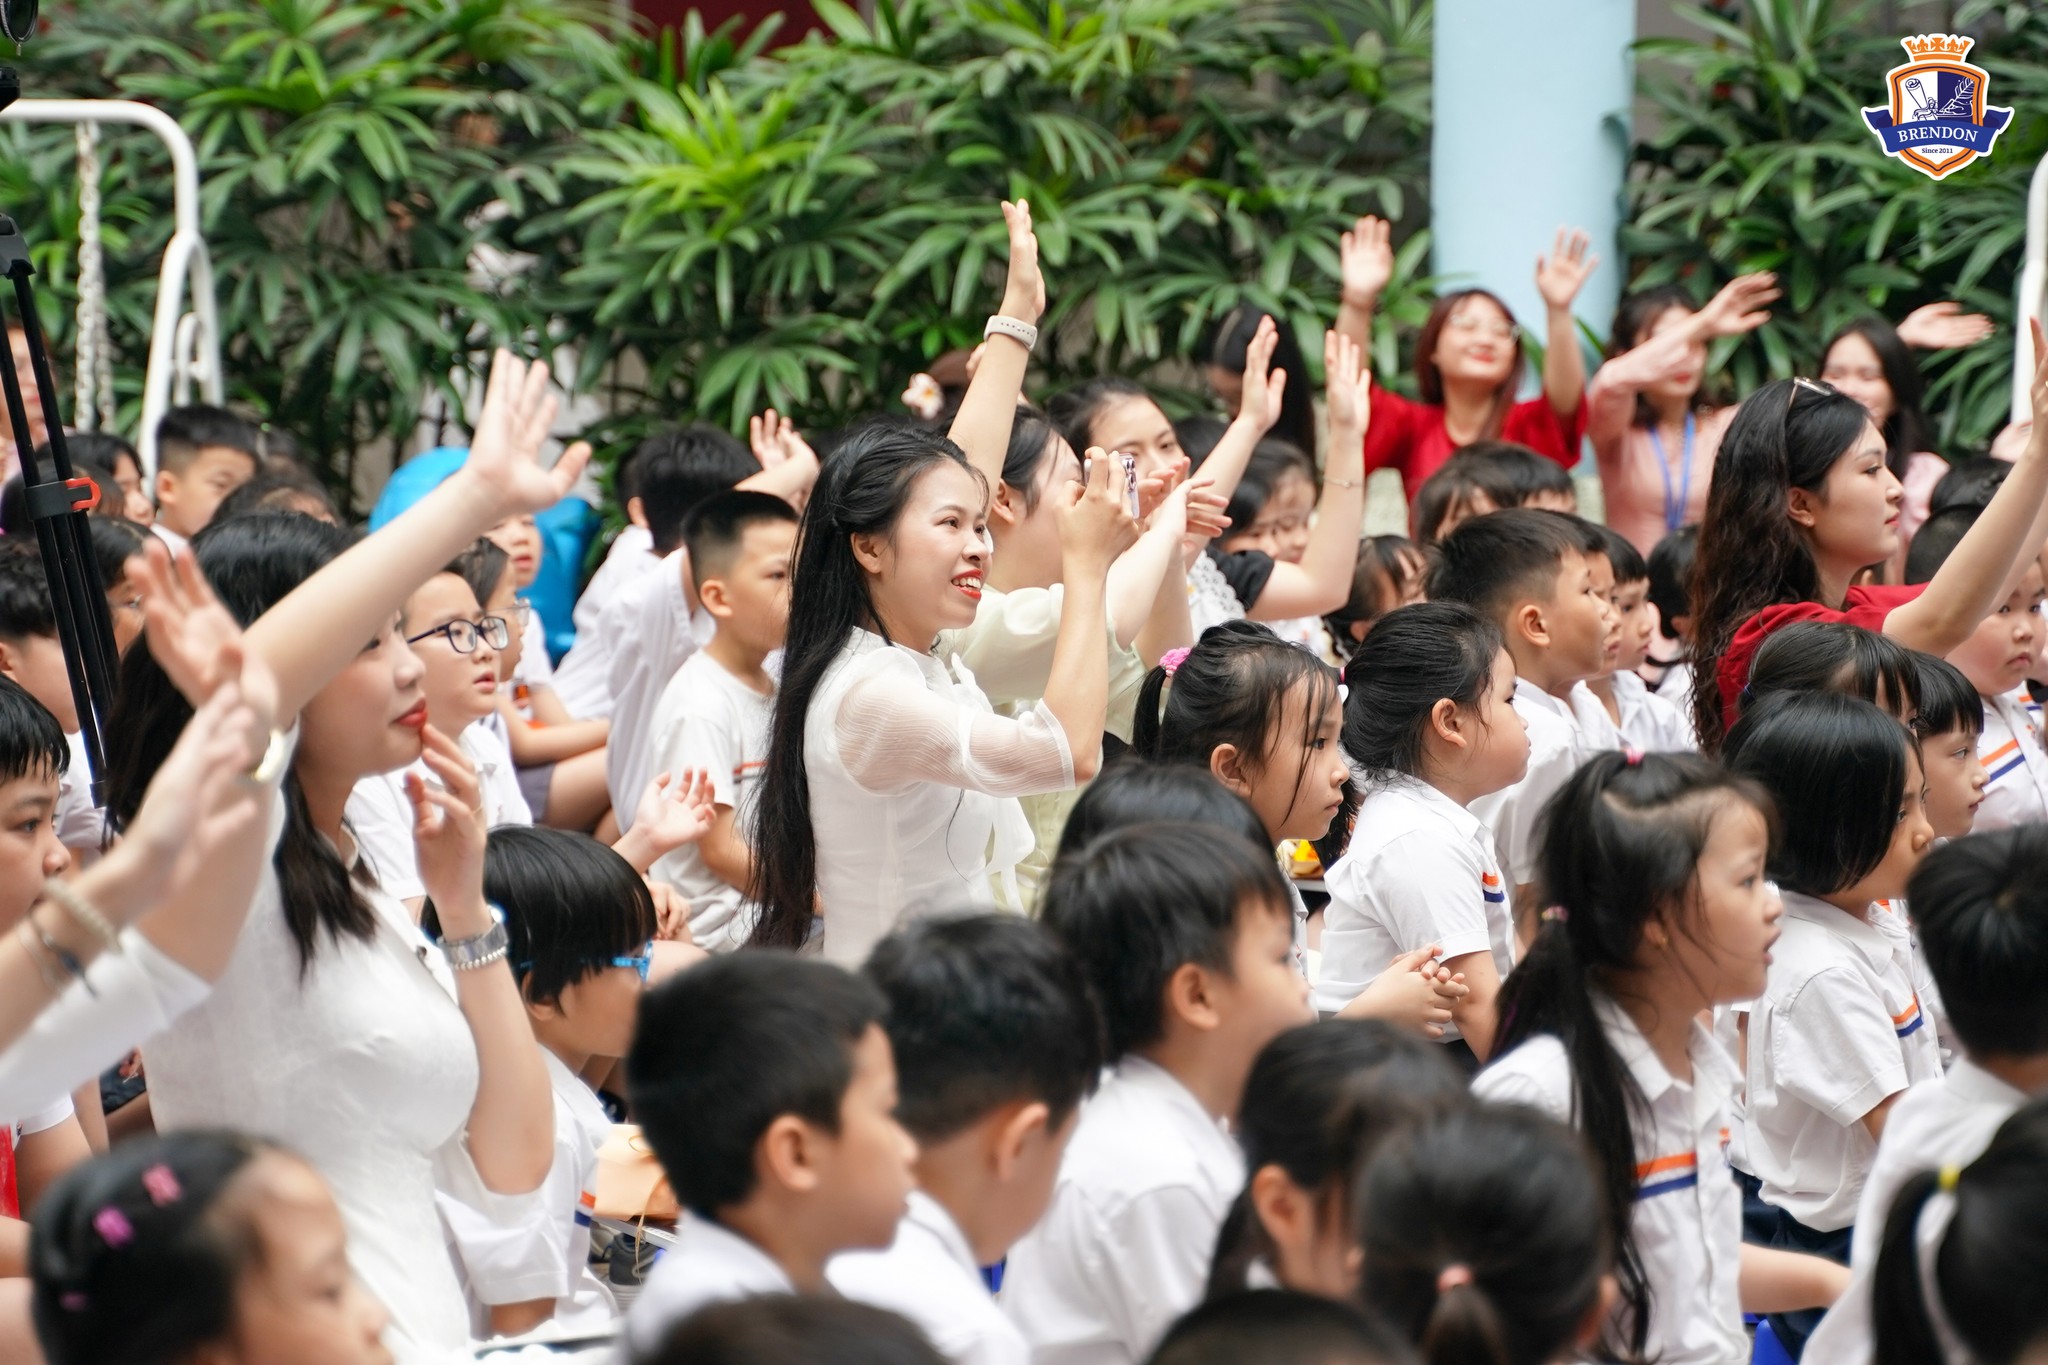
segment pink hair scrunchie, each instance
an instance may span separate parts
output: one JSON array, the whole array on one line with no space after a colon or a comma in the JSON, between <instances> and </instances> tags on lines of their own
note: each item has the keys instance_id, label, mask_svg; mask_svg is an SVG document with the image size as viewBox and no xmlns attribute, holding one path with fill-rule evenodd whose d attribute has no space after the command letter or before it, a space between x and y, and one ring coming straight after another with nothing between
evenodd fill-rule
<instances>
[{"instance_id":1,"label":"pink hair scrunchie","mask_svg":"<svg viewBox=\"0 0 2048 1365\"><path fill-rule=\"evenodd\" d=\"M1191 651L1191 647L1180 647L1166 652L1161 656L1159 665L1168 677L1173 676L1188 657Z\"/></svg>"}]
</instances>

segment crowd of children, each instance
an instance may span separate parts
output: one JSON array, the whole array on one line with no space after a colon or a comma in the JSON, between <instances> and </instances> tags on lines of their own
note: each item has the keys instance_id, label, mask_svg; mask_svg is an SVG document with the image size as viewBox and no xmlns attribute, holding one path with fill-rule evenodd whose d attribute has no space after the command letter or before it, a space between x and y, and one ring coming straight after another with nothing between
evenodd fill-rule
<instances>
[{"instance_id":1,"label":"crowd of children","mask_svg":"<svg viewBox=\"0 0 2048 1365\"><path fill-rule=\"evenodd\" d=\"M2033 415L1980 458L1936 456L1912 348L1976 344L1987 326L1946 304L1842 328L1803 377L1709 399L1712 344L1759 327L1780 295L1771 275L1627 295L1589 376L1570 308L1597 261L1565 231L1536 267L1546 314L1541 375L1525 374L1521 325L1483 288L1440 298L1414 343L1416 400L1395 395L1362 363L1393 252L1378 219L1345 234L1318 402L1301 340L1247 304L1197 357L1224 413L1176 422L1140 383L1110 375L1034 404L1024 386L1048 296L1028 204L1012 203L1005 289L962 390L812 441L771 411L741 440L700 425L650 435L615 470L619 532L563 627L531 605L588 450L541 459L555 412L546 366L497 356L467 450L423 456L359 536L280 439L223 410L174 409L156 432L157 469L113 437L75 437L71 455L109 492L90 524L122 663L95 773L18 479L0 516L0 1360L68 1365L412 1365L575 1358L632 1365L1557 1365L1574 1360L2048 1363L2048 762L2037 699L2048 691L2048 345L2037 328ZM1413 536L1361 537L1369 473L1404 480ZM1605 524L1577 515L1581 441L1604 487Z\"/></svg>"}]
</instances>

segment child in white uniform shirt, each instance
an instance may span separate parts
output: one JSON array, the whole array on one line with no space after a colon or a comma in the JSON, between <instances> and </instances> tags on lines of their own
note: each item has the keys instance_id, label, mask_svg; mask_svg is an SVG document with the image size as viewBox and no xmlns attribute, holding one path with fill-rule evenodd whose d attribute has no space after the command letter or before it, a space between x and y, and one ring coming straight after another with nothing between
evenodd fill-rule
<instances>
[{"instance_id":1,"label":"child in white uniform shirt","mask_svg":"<svg viewBox=\"0 0 2048 1365\"><path fill-rule=\"evenodd\" d=\"M1588 734L1569 699L1578 683L1603 671L1618 628L1612 606L1600 589L1600 575L1607 572L1604 553L1586 548L1593 540L1589 523L1558 513L1518 508L1467 520L1441 542L1428 584L1428 599L1462 603L1500 627L1517 673L1514 707L1528 725L1530 759L1522 781L1474 801L1472 812L1491 829L1516 916L1518 938L1533 936L1533 897L1537 851L1534 830L1541 807L1587 757L1601 747L1613 747L1611 725L1597 737Z\"/></svg>"},{"instance_id":2,"label":"child in white uniform shirt","mask_svg":"<svg viewBox=\"0 0 2048 1365\"><path fill-rule=\"evenodd\" d=\"M1620 1298L1605 1323L1605 1345L1619 1357L1704 1365L1747 1357L1743 1311L1826 1305L1847 1278L1840 1268L1814 1257L1741 1246L1741 1199L1726 1156L1738 1070L1698 1017L1714 1005L1753 998L1762 990L1781 907L1764 874L1770 839L1770 800L1761 790L1692 755L1597 755L1564 786L1546 815L1542 880L1557 908L1502 994L1502 1056L1477 1079L1473 1092L1486 1100L1526 1104L1581 1129L1600 1169L1619 1262Z\"/></svg>"},{"instance_id":3,"label":"child in white uniform shirt","mask_svg":"<svg viewBox=\"0 0 2048 1365\"><path fill-rule=\"evenodd\" d=\"M766 758L776 685L765 661L782 647L788 621L789 573L798 516L788 504L769 495L737 490L716 495L695 511L686 532L690 562L697 568L697 589L702 607L718 623L715 636L683 664L666 686L654 715L652 734L657 761L670 772L703 771L709 775L717 813L710 833L658 861L652 871L689 901L692 939L709 952L741 947L753 929L754 909L745 894L753 875L745 832L752 815L752 796Z\"/></svg>"},{"instance_id":4,"label":"child in white uniform shirt","mask_svg":"<svg viewBox=\"0 0 2048 1365\"><path fill-rule=\"evenodd\" d=\"M1274 860L1220 827L1137 825L1107 834L1056 863L1041 906L1044 921L1081 961L1103 1010L1112 1072L1082 1114L1044 1218L1012 1251L1006 1271L1003 1302L1040 1364L1142 1361L1172 1320L1200 1300L1223 1216L1245 1181L1244 1161L1226 1129L1259 1049L1285 1029L1311 1019L1306 983L1294 968L1289 898Z\"/></svg>"},{"instance_id":5,"label":"child in white uniform shirt","mask_svg":"<svg viewBox=\"0 0 2048 1365\"><path fill-rule=\"evenodd\" d=\"M845 1251L889 1246L906 1208L918 1148L894 1117L897 1084L889 1041L880 1024L887 1004L873 984L828 964L787 954L759 952L716 956L645 994L627 1065L633 1109L685 1212L677 1228L677 1245L661 1254L627 1316L625 1336L633 1353L650 1353L672 1326L706 1304L764 1293L823 1291L827 1261Z\"/></svg>"},{"instance_id":6,"label":"child in white uniform shirt","mask_svg":"<svg viewBox=\"0 0 2048 1365\"><path fill-rule=\"evenodd\" d=\"M1944 1077L1915 1084L1900 1099L1888 1118L1859 1203L1855 1227L1850 1288L1809 1340L1815 1358L1836 1365L1868 1365L1873 1358L1872 1323L1874 1276L1893 1201L1915 1172L1966 1165L1980 1156L2001 1124L2026 1102L2048 1094L2048 999L2040 985L2048 976L2048 829L2028 826L1963 840L1934 850L1913 874L1910 890L1919 945L1945 998L1963 1003L1947 1020L1963 1053Z\"/></svg>"},{"instance_id":7,"label":"child in white uniform shirt","mask_svg":"<svg viewBox=\"0 0 2048 1365\"><path fill-rule=\"evenodd\" d=\"M1467 1066L1490 1055L1496 1021L1496 995L1516 960L1512 912L1490 832L1466 807L1521 780L1530 758L1527 730L1513 706L1515 668L1495 624L1456 603L1424 603L1397 609L1383 617L1348 664L1343 750L1371 782L1345 856L1330 868L1316 1003L1325 1011L1340 1008L1395 956L1434 944L1446 970L1462 975L1471 992L1456 1005L1444 1038L1464 1041Z\"/></svg>"},{"instance_id":8,"label":"child in white uniform shirt","mask_svg":"<svg viewBox=\"0 0 2048 1365\"><path fill-rule=\"evenodd\" d=\"M535 1037L542 1047L554 1101L555 1157L543 1188L556 1219L555 1234L564 1247L558 1265L567 1273L525 1301L481 1304L476 1336L518 1336L546 1324L552 1332L607 1332L618 1311L609 1289L590 1268L590 1212L595 1202L598 1151L611 1136L612 1125L600 1100L580 1075L593 1059L622 1057L629 1049L656 928L655 908L646 884L621 856L583 834L532 827L506 827L491 832L485 853L485 897L502 911L509 938L508 954Z\"/></svg>"},{"instance_id":9,"label":"child in white uniform shirt","mask_svg":"<svg viewBox=\"0 0 2048 1365\"><path fill-rule=\"evenodd\" d=\"M899 1118L919 1143L918 1188L889 1248L840 1256L827 1269L838 1292L903 1314L919 1326L953 1365L1026 1365L1030 1351L1017 1327L1002 1313L981 1277L980 1267L999 1263L1044 1212L1083 1099L1094 1089L1101 1067L1100 1024L1079 964L1043 925L1001 914L914 923L881 942L863 970L889 1001L885 1022L899 1070Z\"/></svg>"},{"instance_id":10,"label":"child in white uniform shirt","mask_svg":"<svg viewBox=\"0 0 2048 1365\"><path fill-rule=\"evenodd\" d=\"M1678 752L1698 749L1690 719L1679 704L1650 690L1637 671L1648 663L1659 614L1648 600L1651 574L1640 553L1625 537L1607 527L1597 527L1613 577L1611 599L1620 624L1619 649L1610 669L1585 683L1586 693L1574 692L1575 709L1585 712L1581 697L1591 696L1628 746L1646 752Z\"/></svg>"},{"instance_id":11,"label":"child in white uniform shirt","mask_svg":"<svg viewBox=\"0 0 2048 1365\"><path fill-rule=\"evenodd\" d=\"M1983 698L1985 717L1977 752L1986 783L1985 799L1977 815L1977 829L1988 830L2048 822L2048 753L2044 753L2038 721L2029 708L2025 684L2044 643L2042 613L2044 590L2040 565L2030 563L2008 600L1980 623L1970 637L1946 657L1962 671Z\"/></svg>"},{"instance_id":12,"label":"child in white uniform shirt","mask_svg":"<svg viewBox=\"0 0 2048 1365\"><path fill-rule=\"evenodd\" d=\"M2048 1280L2048 1101L2034 1100L2005 1121L1980 1157L1968 1163L1921 1169L1903 1187L1893 1213L1902 1226L1884 1241L1874 1275L1875 1357L1883 1365L1980 1365L2032 1365L2048 1346L2048 1299L2039 1290Z\"/></svg>"},{"instance_id":13,"label":"child in white uniform shirt","mask_svg":"<svg viewBox=\"0 0 2048 1365\"><path fill-rule=\"evenodd\" d=\"M1777 801L1785 829L1769 870L1784 890L1785 914L1764 992L1748 1022L1746 1151L1774 1220L1771 1246L1816 1252L1846 1263L1857 1205L1893 1100L1908 1086L1941 1074L1937 1041L1916 990L1911 942L1902 919L1874 903L1905 895L1907 878L1934 840L1922 803L1923 777L1911 738L1897 721L1861 699L1825 694L1787 694L1752 704L1728 736L1724 756L1732 770L1761 783ZM1812 1331L1816 1315L1773 1314L1772 1330L1795 1353Z\"/></svg>"}]
</instances>

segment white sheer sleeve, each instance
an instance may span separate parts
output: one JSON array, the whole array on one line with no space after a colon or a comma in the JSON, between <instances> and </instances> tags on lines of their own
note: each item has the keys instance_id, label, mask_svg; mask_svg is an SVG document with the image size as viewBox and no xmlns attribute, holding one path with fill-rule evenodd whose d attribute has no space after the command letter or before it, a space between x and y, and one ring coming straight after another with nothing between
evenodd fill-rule
<instances>
[{"instance_id":1,"label":"white sheer sleeve","mask_svg":"<svg viewBox=\"0 0 2048 1365\"><path fill-rule=\"evenodd\" d=\"M842 760L853 781L876 792L897 792L921 781L1008 797L1067 790L1075 784L1069 740L1057 719L1042 703L1015 719L994 714L980 691L967 684L951 684L950 696L935 691L911 656L901 650L883 650L859 661L865 675L849 687L832 721Z\"/></svg>"}]
</instances>

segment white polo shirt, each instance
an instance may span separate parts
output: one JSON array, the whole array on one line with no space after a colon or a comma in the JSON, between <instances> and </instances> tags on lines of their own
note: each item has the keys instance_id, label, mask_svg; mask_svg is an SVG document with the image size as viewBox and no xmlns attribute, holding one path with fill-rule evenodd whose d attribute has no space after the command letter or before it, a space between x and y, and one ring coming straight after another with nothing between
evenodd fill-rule
<instances>
[{"instance_id":1,"label":"white polo shirt","mask_svg":"<svg viewBox=\"0 0 2048 1365\"><path fill-rule=\"evenodd\" d=\"M945 1358L957 1365L1027 1365L1031 1353L1020 1331L1003 1313L985 1284L963 1231L945 1207L922 1190L914 1190L893 1244L885 1250L848 1253L834 1258L827 1266L827 1280L845 1297L895 1312L916 1324Z\"/></svg>"},{"instance_id":2,"label":"white polo shirt","mask_svg":"<svg viewBox=\"0 0 2048 1365\"><path fill-rule=\"evenodd\" d=\"M794 1286L779 1264L753 1243L715 1223L686 1211L676 1226L676 1245L662 1252L625 1317L623 1340L632 1359L651 1353L675 1325L707 1305L764 1295L794 1293Z\"/></svg>"},{"instance_id":3,"label":"white polo shirt","mask_svg":"<svg viewBox=\"0 0 2048 1365\"><path fill-rule=\"evenodd\" d=\"M1397 954L1436 943L1444 960L1489 951L1502 980L1515 964L1513 914L1490 832L1477 817L1442 792L1418 779L1403 776L1371 790L1361 805L1349 850L1325 875L1329 897L1321 940L1322 966L1314 995L1319 1010L1339 1011L1366 988ZM1445 1039L1458 1037L1455 1026L1445 1026Z\"/></svg>"},{"instance_id":4,"label":"white polo shirt","mask_svg":"<svg viewBox=\"0 0 2048 1365\"><path fill-rule=\"evenodd\" d=\"M1646 752L1697 752L1699 746L1688 710L1657 692L1652 692L1642 678L1629 670L1614 674L1612 680L1617 706L1620 712L1619 731L1626 744Z\"/></svg>"},{"instance_id":5,"label":"white polo shirt","mask_svg":"<svg viewBox=\"0 0 2048 1365\"><path fill-rule=\"evenodd\" d=\"M1469 811L1492 831L1498 863L1509 883L1509 889L1535 881L1538 852L1534 828L1542 807L1591 753L1571 705L1551 696L1525 679L1518 679L1512 705L1525 721L1531 750L1525 776L1512 786L1473 801Z\"/></svg>"},{"instance_id":6,"label":"white polo shirt","mask_svg":"<svg viewBox=\"0 0 2048 1365\"><path fill-rule=\"evenodd\" d=\"M2001 696L1984 698L1985 723L1977 751L1986 777L1984 800L1977 813L1972 832L1982 832L2048 821L2048 758L2024 688Z\"/></svg>"},{"instance_id":7,"label":"white polo shirt","mask_svg":"<svg viewBox=\"0 0 2048 1365\"><path fill-rule=\"evenodd\" d=\"M1608 997L1595 993L1595 1009L1607 1037L1647 1101L1647 1111L1631 1110L1638 1186L1630 1221L1652 1299L1644 1356L1666 1365L1720 1365L1749 1358L1739 1295L1741 1200L1728 1160L1732 1102L1739 1079L1731 1058L1708 1030L1695 1021L1688 1042L1691 1082L1671 1076L1631 1018ZM1530 1106L1564 1123L1575 1122L1574 1084L1568 1056L1559 1038L1546 1034L1528 1040L1480 1073L1471 1087L1481 1100ZM1619 1311L1609 1327L1610 1341L1618 1347L1629 1339Z\"/></svg>"},{"instance_id":8,"label":"white polo shirt","mask_svg":"<svg viewBox=\"0 0 2048 1365\"><path fill-rule=\"evenodd\" d=\"M1887 1217L1899 1189L1918 1171L1968 1165L1984 1152L2001 1124L2028 1101L2028 1095L1961 1057L1945 1077L1916 1084L1901 1097L1889 1115L1860 1202L1853 1238L1850 1285L1810 1338L1808 1348L1831 1365L1868 1365L1875 1358L1872 1333L1873 1281Z\"/></svg>"},{"instance_id":9,"label":"white polo shirt","mask_svg":"<svg viewBox=\"0 0 2048 1365\"><path fill-rule=\"evenodd\" d=\"M1937 1042L1915 990L1910 941L1878 919L1889 914L1873 905L1858 917L1804 894L1785 890L1782 926L1763 995L1750 1009L1745 1154L1762 1185L1761 1196L1816 1232L1837 1231L1852 1225L1877 1144L1860 1120L1887 1097L1941 1074Z\"/></svg>"},{"instance_id":10,"label":"white polo shirt","mask_svg":"<svg viewBox=\"0 0 2048 1365\"><path fill-rule=\"evenodd\" d=\"M1008 1257L1001 1301L1031 1347L1034 1365L1132 1365L1148 1356L1171 1323L1202 1300L1222 1219L1246 1180L1243 1155L1226 1130L1175 1076L1142 1057L1127 1056L1108 1073L1099 1092L1084 1104L1045 1216Z\"/></svg>"}]
</instances>

